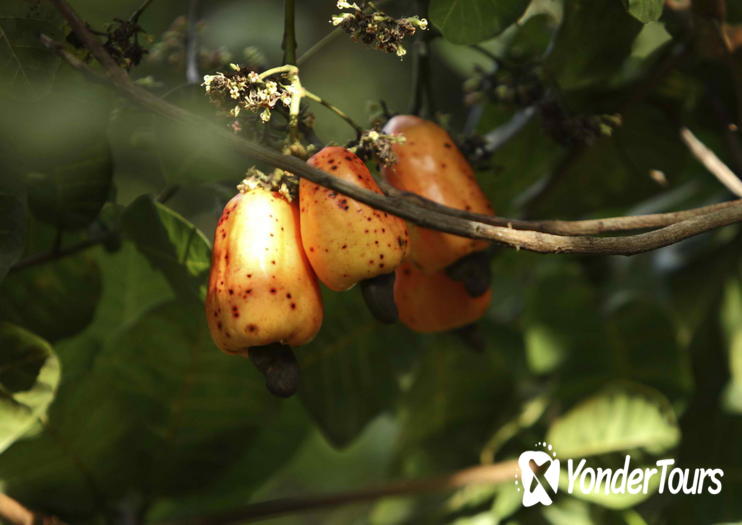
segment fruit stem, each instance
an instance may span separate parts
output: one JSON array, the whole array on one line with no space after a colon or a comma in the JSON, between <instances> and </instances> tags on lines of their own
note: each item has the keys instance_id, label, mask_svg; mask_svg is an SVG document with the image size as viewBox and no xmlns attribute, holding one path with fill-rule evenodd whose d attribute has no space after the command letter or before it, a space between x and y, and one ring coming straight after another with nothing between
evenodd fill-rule
<instances>
[{"instance_id":1,"label":"fruit stem","mask_svg":"<svg viewBox=\"0 0 742 525\"><path fill-rule=\"evenodd\" d=\"M304 90L304 96L309 99L319 103L336 114L345 121L348 125L352 127L359 137L363 132L363 128L356 123L352 118L340 109L313 93L305 89Z\"/></svg>"},{"instance_id":2,"label":"fruit stem","mask_svg":"<svg viewBox=\"0 0 742 525\"><path fill-rule=\"evenodd\" d=\"M289 108L289 115L290 143L297 143L299 135L299 117L301 106L301 100L305 97L319 103L333 112L351 126L359 137L363 132L363 128L354 122L352 118L340 109L313 93L304 88L301 83L298 66L286 64L266 70L258 76L260 80L264 80L268 77L279 74L286 74L290 82L289 88L292 94L292 98Z\"/></svg>"},{"instance_id":3,"label":"fruit stem","mask_svg":"<svg viewBox=\"0 0 742 525\"><path fill-rule=\"evenodd\" d=\"M295 65L287 64L284 65L275 67L267 70L259 74L259 79L264 80L269 77L278 74L286 73L289 77L298 76L298 69Z\"/></svg>"},{"instance_id":4,"label":"fruit stem","mask_svg":"<svg viewBox=\"0 0 742 525\"><path fill-rule=\"evenodd\" d=\"M304 90L301 84L298 67L292 64L285 64L283 65L268 69L259 75L259 80L264 80L271 76L279 74L286 74L290 83L289 88L291 95L291 102L289 106L289 136L288 145L299 144L299 117L301 105L301 100L304 94Z\"/></svg>"}]
</instances>

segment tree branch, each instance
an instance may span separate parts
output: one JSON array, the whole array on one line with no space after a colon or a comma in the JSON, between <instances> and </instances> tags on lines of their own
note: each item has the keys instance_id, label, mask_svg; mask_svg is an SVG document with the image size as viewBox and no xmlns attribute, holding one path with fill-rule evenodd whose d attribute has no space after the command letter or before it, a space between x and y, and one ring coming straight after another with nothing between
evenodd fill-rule
<instances>
[{"instance_id":1,"label":"tree branch","mask_svg":"<svg viewBox=\"0 0 742 525\"><path fill-rule=\"evenodd\" d=\"M284 31L282 43L282 48L284 53L283 58L283 64L289 64L296 65L296 51L297 45L295 27L295 0L284 0Z\"/></svg>"},{"instance_id":2,"label":"tree branch","mask_svg":"<svg viewBox=\"0 0 742 525\"><path fill-rule=\"evenodd\" d=\"M513 460L490 465L477 466L446 475L424 479L398 482L378 487L363 489L356 491L288 499L279 499L248 505L243 508L217 514L178 521L164 523L160 525L225 525L269 518L289 513L308 511L337 506L372 501L387 497L408 495L447 490L475 484L499 484L512 481L517 470L517 462Z\"/></svg>"},{"instance_id":3,"label":"tree branch","mask_svg":"<svg viewBox=\"0 0 742 525\"><path fill-rule=\"evenodd\" d=\"M13 525L33 525L35 518L34 513L20 504L20 503L4 494L0 493L0 518L5 521Z\"/></svg>"},{"instance_id":4,"label":"tree branch","mask_svg":"<svg viewBox=\"0 0 742 525\"><path fill-rule=\"evenodd\" d=\"M742 197L742 180L710 149L704 144L686 127L682 127L680 131L681 138L695 158L729 190L738 197Z\"/></svg>"},{"instance_id":5,"label":"tree branch","mask_svg":"<svg viewBox=\"0 0 742 525\"><path fill-rule=\"evenodd\" d=\"M663 228L643 234L611 238L595 237L561 236L543 232L518 230L505 226L489 224L494 218L469 213L466 218L461 217L463 212L414 196L403 194L382 195L365 189L310 166L295 157L280 154L261 145L248 141L205 119L167 102L131 82L125 72L115 63L65 0L51 0L59 9L79 38L106 69L108 79L124 94L141 106L172 120L185 124L198 126L205 133L210 133L228 143L238 152L257 161L285 170L373 207L406 219L417 225L467 237L498 242L519 249L524 249L542 253L571 253L617 255L631 255L662 247L719 227L742 221L742 205L737 203L699 215L688 217ZM517 222L506 219L496 219L507 224Z\"/></svg>"},{"instance_id":6,"label":"tree branch","mask_svg":"<svg viewBox=\"0 0 742 525\"><path fill-rule=\"evenodd\" d=\"M0 522L6 523L10 525L65 525L57 518L48 516L33 512L25 507L15 500L5 494L0 493Z\"/></svg>"},{"instance_id":7,"label":"tree branch","mask_svg":"<svg viewBox=\"0 0 742 525\"><path fill-rule=\"evenodd\" d=\"M527 220L512 220L496 217L489 217L481 222L523 230L529 230L566 236L581 236L637 230L661 228L689 218L705 215L725 208L742 206L742 200L734 200L697 208L674 212L632 216L612 217L600 219L576 220L572 221L554 220L533 221Z\"/></svg>"}]
</instances>

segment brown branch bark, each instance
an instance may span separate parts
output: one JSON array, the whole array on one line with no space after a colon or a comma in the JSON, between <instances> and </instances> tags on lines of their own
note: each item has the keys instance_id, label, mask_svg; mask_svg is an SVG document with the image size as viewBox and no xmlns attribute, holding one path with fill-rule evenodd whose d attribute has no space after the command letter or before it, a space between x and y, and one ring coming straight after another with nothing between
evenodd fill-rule
<instances>
[{"instance_id":1,"label":"brown branch bark","mask_svg":"<svg viewBox=\"0 0 742 525\"><path fill-rule=\"evenodd\" d=\"M470 214L440 205L417 196L400 193L382 195L361 188L310 166L295 157L287 156L246 140L200 117L167 102L131 82L127 74L113 60L65 0L50 0L57 7L81 40L104 67L109 81L120 91L139 105L165 117L184 124L198 126L205 133L211 133L228 143L237 151L249 158L288 171L376 208L404 218L417 225L467 237L498 242L515 248L544 253L620 254L630 255L659 248L719 227L742 221L742 205L738 202L697 215L693 215L651 232L614 238L558 235L538 231L520 230L508 226L516 224L524 228L531 226L525 222ZM558 220L558 224L535 223L545 229L551 226L563 232L570 228L566 222ZM602 225L588 224L588 231L617 231L608 228L604 219ZM574 227L585 231L586 226L582 224Z\"/></svg>"},{"instance_id":2,"label":"brown branch bark","mask_svg":"<svg viewBox=\"0 0 742 525\"><path fill-rule=\"evenodd\" d=\"M26 508L15 500L4 494L0 493L0 515L1 521L6 521L13 525L33 525L35 517L33 512Z\"/></svg>"},{"instance_id":3,"label":"brown branch bark","mask_svg":"<svg viewBox=\"0 0 742 525\"><path fill-rule=\"evenodd\" d=\"M195 518L164 523L159 525L226 525L234 523L250 522L273 517L288 513L303 512L344 505L374 501L382 498L448 490L475 484L499 484L513 481L517 468L517 462L512 460L491 465L477 466L441 476L417 480L397 482L382 486L355 491L288 499L279 499L247 505L242 508L208 516L200 516Z\"/></svg>"},{"instance_id":4,"label":"brown branch bark","mask_svg":"<svg viewBox=\"0 0 742 525\"><path fill-rule=\"evenodd\" d=\"M35 513L24 506L14 499L0 492L0 522L12 525L65 525L58 518Z\"/></svg>"}]
</instances>

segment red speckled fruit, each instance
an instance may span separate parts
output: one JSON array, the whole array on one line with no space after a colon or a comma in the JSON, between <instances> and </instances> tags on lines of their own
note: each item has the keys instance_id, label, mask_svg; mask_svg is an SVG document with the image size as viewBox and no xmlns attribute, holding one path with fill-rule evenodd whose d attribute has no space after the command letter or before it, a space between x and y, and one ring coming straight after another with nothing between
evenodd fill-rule
<instances>
[{"instance_id":1,"label":"red speckled fruit","mask_svg":"<svg viewBox=\"0 0 742 525\"><path fill-rule=\"evenodd\" d=\"M305 252L319 279L329 288L336 291L347 290L359 281L393 272L406 255L408 240L407 229L404 220L382 211L377 210L332 190L302 179L300 185L301 231ZM326 147L309 159L308 164L340 178L377 193L382 193L362 160L351 152L341 147Z\"/></svg>"},{"instance_id":2,"label":"red speckled fruit","mask_svg":"<svg viewBox=\"0 0 742 525\"><path fill-rule=\"evenodd\" d=\"M396 271L394 294L400 320L412 330L425 333L450 330L470 324L481 318L487 309L491 299L491 289L479 297L474 298L469 295L462 283L451 279L442 271L432 274L426 274L409 262L405 262Z\"/></svg>"},{"instance_id":3,"label":"red speckled fruit","mask_svg":"<svg viewBox=\"0 0 742 525\"><path fill-rule=\"evenodd\" d=\"M219 348L230 354L246 354L249 347L265 345L276 342L292 346L302 345L312 340L320 328L323 317L323 308L318 283L303 251L300 236L298 205L288 202L281 194L260 188L240 192L227 204L216 228L209 285L206 301L206 313L212 337Z\"/></svg>"},{"instance_id":4,"label":"red speckled fruit","mask_svg":"<svg viewBox=\"0 0 742 525\"><path fill-rule=\"evenodd\" d=\"M395 164L383 170L383 176L396 188L415 193L450 207L485 214L494 214L490 204L475 179L473 169L445 130L436 124L415 116L399 115L389 120L384 129L385 133L405 136L406 142L392 146L398 160ZM468 254L486 248L489 243L410 225L410 259L427 273L433 274Z\"/></svg>"}]
</instances>

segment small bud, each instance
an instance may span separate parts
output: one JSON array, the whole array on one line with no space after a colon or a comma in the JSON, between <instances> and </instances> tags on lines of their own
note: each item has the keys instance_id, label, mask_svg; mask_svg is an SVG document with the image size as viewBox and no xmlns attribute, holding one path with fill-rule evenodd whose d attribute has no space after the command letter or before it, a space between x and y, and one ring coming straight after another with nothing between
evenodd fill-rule
<instances>
[{"instance_id":1,"label":"small bud","mask_svg":"<svg viewBox=\"0 0 742 525\"><path fill-rule=\"evenodd\" d=\"M345 0L338 0L337 5L338 9L350 9L359 10L360 12L360 7L355 3L351 3Z\"/></svg>"},{"instance_id":2,"label":"small bud","mask_svg":"<svg viewBox=\"0 0 742 525\"><path fill-rule=\"evenodd\" d=\"M412 16L414 17L409 17L405 19L405 20L416 28L422 30L428 30L428 21L424 18L420 18L416 16Z\"/></svg>"}]
</instances>

